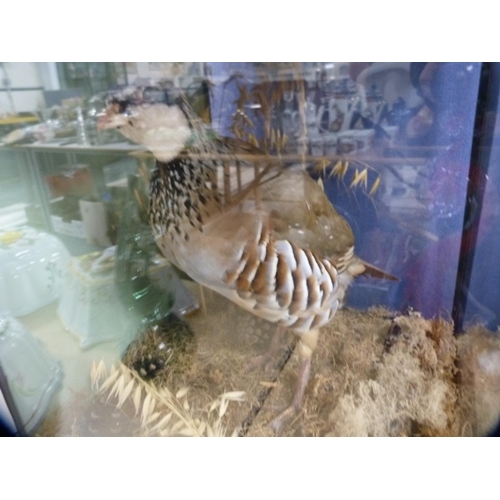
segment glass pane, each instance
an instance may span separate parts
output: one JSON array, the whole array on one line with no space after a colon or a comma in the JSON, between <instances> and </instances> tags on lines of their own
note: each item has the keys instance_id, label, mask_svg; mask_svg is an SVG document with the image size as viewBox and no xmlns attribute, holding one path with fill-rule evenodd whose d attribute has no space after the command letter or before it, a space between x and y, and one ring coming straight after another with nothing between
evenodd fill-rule
<instances>
[{"instance_id":1,"label":"glass pane","mask_svg":"<svg viewBox=\"0 0 500 500\"><path fill-rule=\"evenodd\" d=\"M498 166L499 157L498 142L498 86L500 66L493 64L489 70L488 78L492 89L485 98L485 107L483 112L484 126L479 149L478 159L473 164L477 190L473 198L472 212L468 226L469 231L477 238L470 254L471 270L470 286L466 295L466 307L465 322L474 324L481 323L493 331L497 331L500 323L500 298L497 286L499 274L495 261L500 234L498 223L499 211L499 200L500 172Z\"/></svg>"},{"instance_id":2,"label":"glass pane","mask_svg":"<svg viewBox=\"0 0 500 500\"><path fill-rule=\"evenodd\" d=\"M360 63L321 63L272 65L269 71L265 64L210 64L214 82L223 81L215 87L212 111L217 129L221 134L230 134L237 117L238 84L251 94L260 86L283 93L271 109L271 126L288 137L285 152L292 155L307 151L308 167L316 178L321 177L330 200L353 228L358 255L399 277L399 285L360 283L353 285L349 303L358 307L367 307L376 303L402 310L412 307L430 318L436 315L451 317L460 246L480 70L480 64ZM257 113L262 108L250 98L243 105L244 111L256 125L251 132L262 138L262 121ZM341 169L335 167L338 161L344 162ZM325 167L325 173L318 174L319 167ZM231 74L235 80L226 83Z\"/></svg>"},{"instance_id":3,"label":"glass pane","mask_svg":"<svg viewBox=\"0 0 500 500\"><path fill-rule=\"evenodd\" d=\"M4 87L0 97L0 415L22 435L73 435L407 436L485 435L493 432L500 415L500 369L498 272L494 262L499 235L497 133L499 65L490 63L366 63L82 62L78 63L2 63Z\"/></svg>"}]
</instances>

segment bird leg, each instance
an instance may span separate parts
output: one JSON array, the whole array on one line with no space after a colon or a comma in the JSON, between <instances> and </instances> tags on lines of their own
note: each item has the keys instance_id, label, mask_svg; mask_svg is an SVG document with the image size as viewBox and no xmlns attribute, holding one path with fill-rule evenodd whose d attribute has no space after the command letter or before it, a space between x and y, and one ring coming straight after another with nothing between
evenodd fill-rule
<instances>
[{"instance_id":1,"label":"bird leg","mask_svg":"<svg viewBox=\"0 0 500 500\"><path fill-rule=\"evenodd\" d=\"M252 370L259 367L263 367L266 372L277 362L279 355L283 350L285 346L286 328L282 326L278 326L266 353L253 358L247 366L247 370Z\"/></svg>"},{"instance_id":2,"label":"bird leg","mask_svg":"<svg viewBox=\"0 0 500 500\"><path fill-rule=\"evenodd\" d=\"M311 361L312 355L316 347L319 333L319 329L314 329L300 335L299 344L299 357L300 363L297 383L293 399L291 405L287 408L276 418L270 424L272 429L276 432L295 415L299 412L302 407L305 390L309 380L310 375Z\"/></svg>"},{"instance_id":3,"label":"bird leg","mask_svg":"<svg viewBox=\"0 0 500 500\"><path fill-rule=\"evenodd\" d=\"M201 305L201 308L204 314L206 315L207 313L207 309L205 295L203 287L203 285L199 284L199 293Z\"/></svg>"}]
</instances>

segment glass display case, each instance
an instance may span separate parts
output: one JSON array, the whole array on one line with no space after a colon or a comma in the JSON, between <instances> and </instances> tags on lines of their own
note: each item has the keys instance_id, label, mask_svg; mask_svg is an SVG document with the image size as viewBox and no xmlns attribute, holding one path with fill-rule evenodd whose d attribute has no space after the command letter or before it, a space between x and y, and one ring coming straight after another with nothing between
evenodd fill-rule
<instances>
[{"instance_id":1,"label":"glass display case","mask_svg":"<svg viewBox=\"0 0 500 500\"><path fill-rule=\"evenodd\" d=\"M0 117L11 124L0 139L0 388L0 413L13 433L46 436L494 436L500 417L500 295L496 251L500 237L500 174L497 167L500 64L492 63L204 63L58 63L60 81L41 95L39 106L31 110L34 122L12 124L12 113ZM16 63L4 63L11 73Z\"/></svg>"}]
</instances>

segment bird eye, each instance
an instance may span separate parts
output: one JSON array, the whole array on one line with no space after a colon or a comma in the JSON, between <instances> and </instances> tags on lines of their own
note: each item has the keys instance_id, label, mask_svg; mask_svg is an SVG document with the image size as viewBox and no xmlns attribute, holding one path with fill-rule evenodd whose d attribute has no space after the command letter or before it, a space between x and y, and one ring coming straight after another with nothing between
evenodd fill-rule
<instances>
[{"instance_id":1,"label":"bird eye","mask_svg":"<svg viewBox=\"0 0 500 500\"><path fill-rule=\"evenodd\" d=\"M117 114L123 114L127 113L129 106L129 105L128 101L124 100L112 99L110 103L110 106L113 112Z\"/></svg>"}]
</instances>

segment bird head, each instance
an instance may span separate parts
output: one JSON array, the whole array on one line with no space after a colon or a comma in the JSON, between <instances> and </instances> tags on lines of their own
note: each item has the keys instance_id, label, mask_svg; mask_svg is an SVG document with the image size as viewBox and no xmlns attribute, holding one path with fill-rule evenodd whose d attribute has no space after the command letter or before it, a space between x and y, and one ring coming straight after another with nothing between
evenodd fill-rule
<instances>
[{"instance_id":1,"label":"bird head","mask_svg":"<svg viewBox=\"0 0 500 500\"><path fill-rule=\"evenodd\" d=\"M98 118L98 131L116 129L128 139L149 149L159 161L168 162L182 150L192 133L190 122L186 113L183 109L182 98L168 89L152 87L133 87L110 93L105 98L106 107L104 113Z\"/></svg>"}]
</instances>

